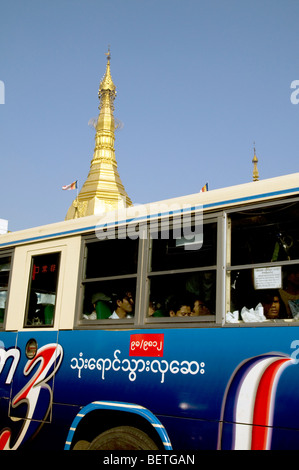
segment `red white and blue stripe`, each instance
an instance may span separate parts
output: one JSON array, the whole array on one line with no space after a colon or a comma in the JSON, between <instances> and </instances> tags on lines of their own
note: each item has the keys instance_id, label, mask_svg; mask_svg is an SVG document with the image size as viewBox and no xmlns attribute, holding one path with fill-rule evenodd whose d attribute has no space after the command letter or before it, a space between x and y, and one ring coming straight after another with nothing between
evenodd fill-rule
<instances>
[{"instance_id":1,"label":"red white and blue stripe","mask_svg":"<svg viewBox=\"0 0 299 470\"><path fill-rule=\"evenodd\" d=\"M276 390L279 379L284 369L295 362L288 356L277 353L272 353L254 357L244 362L235 370L227 387L223 400L221 422L222 423L219 434L218 447L222 449L245 450L266 450L271 448L272 429L275 401Z\"/></svg>"}]
</instances>

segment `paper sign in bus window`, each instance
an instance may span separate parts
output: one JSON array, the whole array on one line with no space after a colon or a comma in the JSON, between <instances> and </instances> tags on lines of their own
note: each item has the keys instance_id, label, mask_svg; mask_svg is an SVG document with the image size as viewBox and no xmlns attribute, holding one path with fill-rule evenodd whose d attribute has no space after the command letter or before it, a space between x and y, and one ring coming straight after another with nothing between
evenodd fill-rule
<instances>
[{"instance_id":1,"label":"paper sign in bus window","mask_svg":"<svg viewBox=\"0 0 299 470\"><path fill-rule=\"evenodd\" d=\"M278 267L274 267L256 268L254 270L254 287L256 290L261 289L278 289L282 287L282 275L281 266L276 266Z\"/></svg>"}]
</instances>

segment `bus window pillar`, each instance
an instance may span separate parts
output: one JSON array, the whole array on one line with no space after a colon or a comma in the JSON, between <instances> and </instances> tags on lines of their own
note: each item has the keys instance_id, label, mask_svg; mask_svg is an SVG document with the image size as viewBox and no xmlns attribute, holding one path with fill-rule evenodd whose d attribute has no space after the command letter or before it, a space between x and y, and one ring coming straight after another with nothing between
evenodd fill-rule
<instances>
[{"instance_id":1,"label":"bus window pillar","mask_svg":"<svg viewBox=\"0 0 299 470\"><path fill-rule=\"evenodd\" d=\"M223 318L223 323L225 323L225 317L226 313L230 311L231 307L231 271L227 270L227 266L231 264L231 219L225 215L226 220L225 223L226 228L225 230L226 238L224 235L224 239L223 243L225 244L226 260L224 260L224 264L225 288L223 298L224 305Z\"/></svg>"}]
</instances>

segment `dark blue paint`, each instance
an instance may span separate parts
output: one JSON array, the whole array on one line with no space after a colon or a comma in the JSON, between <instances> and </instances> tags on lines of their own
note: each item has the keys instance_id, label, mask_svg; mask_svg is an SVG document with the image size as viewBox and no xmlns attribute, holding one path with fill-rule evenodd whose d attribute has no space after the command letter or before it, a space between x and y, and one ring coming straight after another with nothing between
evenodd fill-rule
<instances>
[{"instance_id":1,"label":"dark blue paint","mask_svg":"<svg viewBox=\"0 0 299 470\"><path fill-rule=\"evenodd\" d=\"M299 340L299 327L253 327L150 330L148 333L164 333L164 354L162 358L148 357L129 357L130 334L147 333L143 330L121 331L59 331L58 340L64 351L63 361L55 377L50 383L54 388L54 408L59 407L60 413L54 413L51 424L46 424L40 431L39 440L45 432L55 436L54 428L58 425L57 442L51 437L51 447L61 448L61 435L66 439L69 428L79 409L94 401L118 401L140 405L151 411L165 426L174 448L189 449L216 448L217 444L222 403L226 388L235 369L244 361L254 356L276 352L296 357L296 351L291 347L293 340ZM274 419L273 445L278 448L299 447L297 436L299 428L299 364L294 364L287 368L282 374L278 383ZM31 377L33 373L27 377L22 373L27 360L25 353L25 345L30 338L35 337L39 347L56 341L58 333L45 331L25 332L17 333L0 333L0 340L4 343L6 350L16 345L20 350L21 355L12 384L5 384L9 366L7 362L0 375L0 385L1 427L18 426L8 418L5 419L9 394L15 396ZM160 362L162 370L173 361L193 363L197 362L204 373L189 374L167 372L163 375L161 371L155 372ZM133 361L141 360L138 365L139 370L145 363L145 369L134 374L132 370L120 370L107 369L102 377L103 371L96 368L96 361L100 358L107 360L106 365L116 357L121 361L124 369L137 364ZM80 357L81 352L84 365L79 376L79 370L71 368ZM39 404L43 414L47 391ZM279 439L279 432L288 437ZM151 364L155 360L155 366L151 371ZM121 363L115 362L116 369Z\"/></svg>"}]
</instances>

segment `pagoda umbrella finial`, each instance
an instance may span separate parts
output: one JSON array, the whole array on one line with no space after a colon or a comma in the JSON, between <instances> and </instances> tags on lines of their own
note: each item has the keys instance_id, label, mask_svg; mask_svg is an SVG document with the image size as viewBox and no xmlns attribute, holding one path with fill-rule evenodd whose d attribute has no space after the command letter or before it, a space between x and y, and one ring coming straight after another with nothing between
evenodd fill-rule
<instances>
[{"instance_id":1,"label":"pagoda umbrella finial","mask_svg":"<svg viewBox=\"0 0 299 470\"><path fill-rule=\"evenodd\" d=\"M259 179L259 174L257 166L258 160L256 155L255 142L254 144L254 155L252 161L252 162L254 166L253 171L253 181L258 181Z\"/></svg>"}]
</instances>

